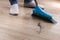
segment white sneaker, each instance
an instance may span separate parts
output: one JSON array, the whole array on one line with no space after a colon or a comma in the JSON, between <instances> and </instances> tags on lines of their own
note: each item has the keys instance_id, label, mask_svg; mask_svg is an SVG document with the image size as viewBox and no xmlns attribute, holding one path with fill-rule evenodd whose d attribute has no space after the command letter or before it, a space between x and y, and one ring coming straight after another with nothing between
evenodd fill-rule
<instances>
[{"instance_id":1,"label":"white sneaker","mask_svg":"<svg viewBox=\"0 0 60 40\"><path fill-rule=\"evenodd\" d=\"M17 15L19 13L18 4L13 4L15 5L11 5L10 12L11 15Z\"/></svg>"}]
</instances>

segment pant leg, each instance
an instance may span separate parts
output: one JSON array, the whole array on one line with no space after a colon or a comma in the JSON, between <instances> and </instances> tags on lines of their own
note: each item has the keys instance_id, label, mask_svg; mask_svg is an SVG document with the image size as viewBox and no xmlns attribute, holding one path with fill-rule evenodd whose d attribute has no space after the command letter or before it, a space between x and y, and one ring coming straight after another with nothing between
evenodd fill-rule
<instances>
[{"instance_id":1,"label":"pant leg","mask_svg":"<svg viewBox=\"0 0 60 40\"><path fill-rule=\"evenodd\" d=\"M16 0L9 0L9 1L11 5L16 4L19 2Z\"/></svg>"},{"instance_id":2,"label":"pant leg","mask_svg":"<svg viewBox=\"0 0 60 40\"><path fill-rule=\"evenodd\" d=\"M33 0L24 0L24 2L27 2L25 3L30 2Z\"/></svg>"}]
</instances>

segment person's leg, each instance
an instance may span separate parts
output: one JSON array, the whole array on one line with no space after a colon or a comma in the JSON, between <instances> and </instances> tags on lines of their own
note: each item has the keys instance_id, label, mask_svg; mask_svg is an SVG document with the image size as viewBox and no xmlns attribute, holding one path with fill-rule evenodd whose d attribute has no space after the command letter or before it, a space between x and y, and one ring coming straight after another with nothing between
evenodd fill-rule
<instances>
[{"instance_id":1,"label":"person's leg","mask_svg":"<svg viewBox=\"0 0 60 40\"><path fill-rule=\"evenodd\" d=\"M16 0L9 0L11 5L16 4L19 2Z\"/></svg>"},{"instance_id":2,"label":"person's leg","mask_svg":"<svg viewBox=\"0 0 60 40\"><path fill-rule=\"evenodd\" d=\"M19 13L18 6L18 1L16 0L9 0L11 6L10 9L10 14L13 15L17 15Z\"/></svg>"},{"instance_id":3,"label":"person's leg","mask_svg":"<svg viewBox=\"0 0 60 40\"><path fill-rule=\"evenodd\" d=\"M31 0L25 0L23 1L27 3L33 1Z\"/></svg>"}]
</instances>

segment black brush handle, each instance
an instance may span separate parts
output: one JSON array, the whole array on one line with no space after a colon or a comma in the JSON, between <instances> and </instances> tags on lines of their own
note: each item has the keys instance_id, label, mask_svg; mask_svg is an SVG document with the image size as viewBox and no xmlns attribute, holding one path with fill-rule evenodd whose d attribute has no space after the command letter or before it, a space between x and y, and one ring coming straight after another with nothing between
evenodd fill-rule
<instances>
[{"instance_id":1,"label":"black brush handle","mask_svg":"<svg viewBox=\"0 0 60 40\"><path fill-rule=\"evenodd\" d=\"M37 0L35 0L36 5L38 5L38 4Z\"/></svg>"}]
</instances>

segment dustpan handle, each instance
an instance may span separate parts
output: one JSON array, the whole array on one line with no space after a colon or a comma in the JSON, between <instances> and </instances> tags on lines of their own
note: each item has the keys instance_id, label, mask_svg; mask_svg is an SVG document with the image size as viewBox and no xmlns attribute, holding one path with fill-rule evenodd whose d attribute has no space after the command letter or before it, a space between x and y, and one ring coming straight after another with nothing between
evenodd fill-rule
<instances>
[{"instance_id":1,"label":"dustpan handle","mask_svg":"<svg viewBox=\"0 0 60 40\"><path fill-rule=\"evenodd\" d=\"M36 5L38 5L37 0L35 0Z\"/></svg>"}]
</instances>

